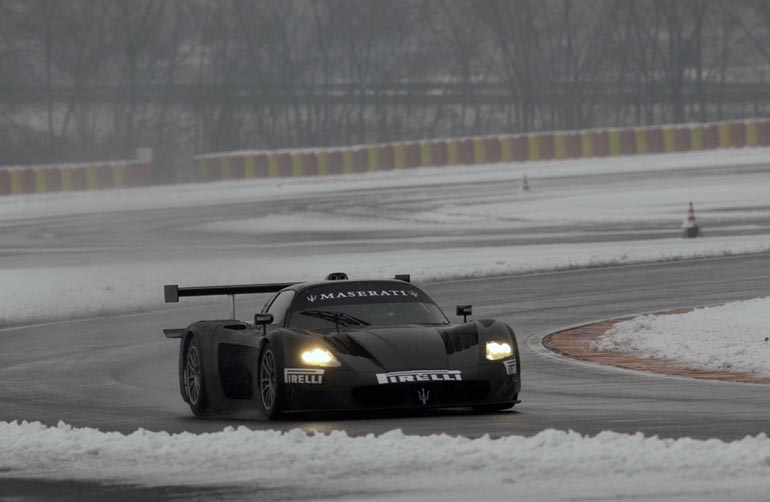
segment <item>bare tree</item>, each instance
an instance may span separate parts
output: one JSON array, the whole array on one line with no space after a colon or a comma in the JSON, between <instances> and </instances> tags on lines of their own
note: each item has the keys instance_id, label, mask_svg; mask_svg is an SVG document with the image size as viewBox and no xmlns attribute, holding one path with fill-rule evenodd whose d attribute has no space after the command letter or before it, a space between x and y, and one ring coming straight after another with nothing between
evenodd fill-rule
<instances>
[{"instance_id":1,"label":"bare tree","mask_svg":"<svg viewBox=\"0 0 770 502\"><path fill-rule=\"evenodd\" d=\"M194 152L251 148L275 148L388 141L430 137L684 121L761 114L770 104L766 68L770 58L770 3L763 0L489 0L213 0L0 0L0 164L18 160L32 162L126 156L138 146L152 145L169 168L164 179L175 178Z\"/></svg>"}]
</instances>

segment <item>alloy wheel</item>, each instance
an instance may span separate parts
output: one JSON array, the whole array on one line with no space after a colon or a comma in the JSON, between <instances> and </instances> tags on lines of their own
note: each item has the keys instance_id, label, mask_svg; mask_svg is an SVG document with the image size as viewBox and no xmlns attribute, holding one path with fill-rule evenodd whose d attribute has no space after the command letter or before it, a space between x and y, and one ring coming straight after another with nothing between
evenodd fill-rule
<instances>
[{"instance_id":1,"label":"alloy wheel","mask_svg":"<svg viewBox=\"0 0 770 502\"><path fill-rule=\"evenodd\" d=\"M199 354L196 346L191 344L188 349L184 373L185 390L189 399L192 404L197 404L200 398L201 392L201 371Z\"/></svg>"},{"instance_id":2,"label":"alloy wheel","mask_svg":"<svg viewBox=\"0 0 770 502\"><path fill-rule=\"evenodd\" d=\"M272 410L275 404L275 400L277 385L277 381L275 359L271 350L267 349L264 354L260 371L260 389L263 405L265 410Z\"/></svg>"}]
</instances>

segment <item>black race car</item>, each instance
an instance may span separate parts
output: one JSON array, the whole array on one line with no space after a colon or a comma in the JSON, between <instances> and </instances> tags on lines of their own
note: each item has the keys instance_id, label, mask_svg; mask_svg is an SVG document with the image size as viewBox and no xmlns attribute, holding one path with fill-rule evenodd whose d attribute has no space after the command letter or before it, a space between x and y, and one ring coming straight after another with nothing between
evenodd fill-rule
<instances>
[{"instance_id":1,"label":"black race car","mask_svg":"<svg viewBox=\"0 0 770 502\"><path fill-rule=\"evenodd\" d=\"M464 317L462 324L451 324L438 306L405 275L392 280L351 280L339 272L321 282L180 288L174 284L165 286L165 302L178 302L181 296L232 295L246 294L275 292L252 324L237 320L199 321L184 329L164 329L165 336L180 339L179 374L181 395L198 417L213 411L230 411L246 405L259 406L270 419L291 411L470 407L481 412L511 409L518 401L521 371L516 336L508 325L491 319L466 322L472 306L457 306L457 314Z\"/></svg>"}]
</instances>

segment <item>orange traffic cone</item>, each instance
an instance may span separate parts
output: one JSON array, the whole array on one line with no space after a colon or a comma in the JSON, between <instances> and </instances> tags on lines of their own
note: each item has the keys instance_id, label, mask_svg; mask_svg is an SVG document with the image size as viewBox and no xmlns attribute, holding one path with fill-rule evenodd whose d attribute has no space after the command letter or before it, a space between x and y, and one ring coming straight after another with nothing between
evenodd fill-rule
<instances>
[{"instance_id":1,"label":"orange traffic cone","mask_svg":"<svg viewBox=\"0 0 770 502\"><path fill-rule=\"evenodd\" d=\"M692 202L690 202L689 205L688 215L687 219L683 222L682 227L682 236L685 238L692 238L700 236L700 230L695 218L694 207Z\"/></svg>"}]
</instances>

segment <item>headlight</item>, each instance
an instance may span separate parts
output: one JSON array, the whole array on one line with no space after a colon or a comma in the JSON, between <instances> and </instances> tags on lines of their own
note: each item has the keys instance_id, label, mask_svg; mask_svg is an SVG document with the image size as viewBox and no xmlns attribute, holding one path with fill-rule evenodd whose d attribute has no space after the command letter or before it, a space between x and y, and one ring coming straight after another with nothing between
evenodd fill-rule
<instances>
[{"instance_id":1,"label":"headlight","mask_svg":"<svg viewBox=\"0 0 770 502\"><path fill-rule=\"evenodd\" d=\"M340 363L332 353L324 348L318 347L302 352L301 359L304 364L312 366L331 367L339 367Z\"/></svg>"},{"instance_id":2,"label":"headlight","mask_svg":"<svg viewBox=\"0 0 770 502\"><path fill-rule=\"evenodd\" d=\"M510 344L505 342L501 343L492 341L486 343L486 359L491 360L499 360L511 356L513 352Z\"/></svg>"}]
</instances>

